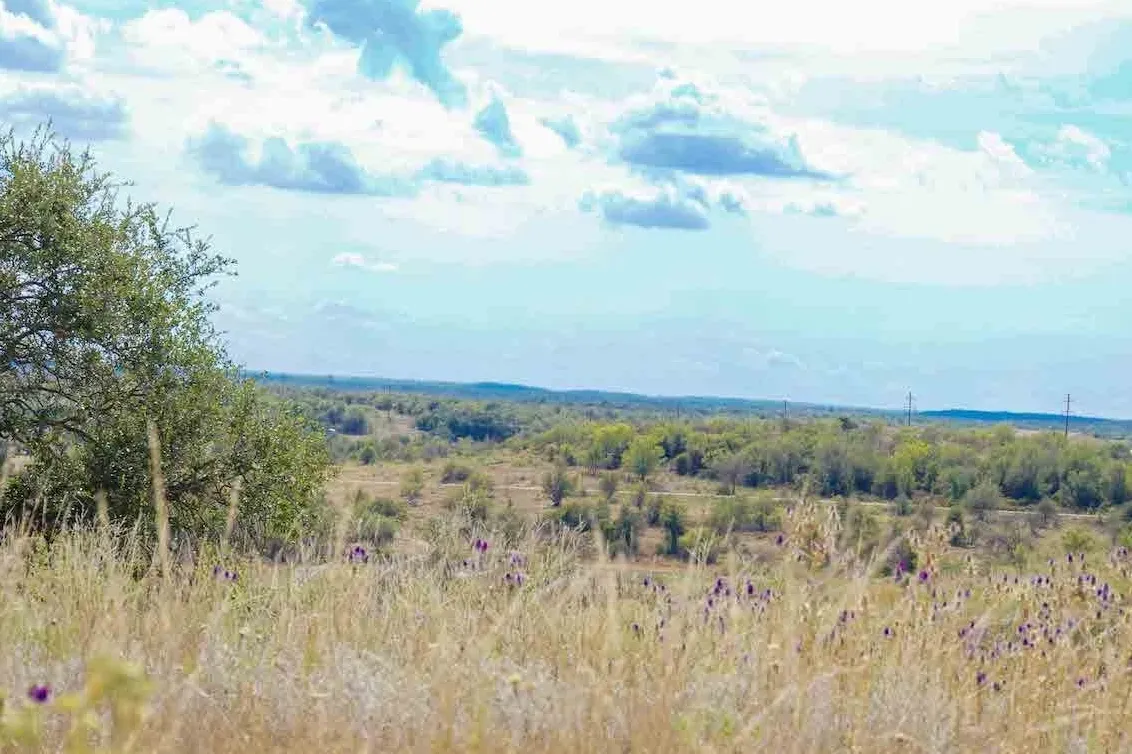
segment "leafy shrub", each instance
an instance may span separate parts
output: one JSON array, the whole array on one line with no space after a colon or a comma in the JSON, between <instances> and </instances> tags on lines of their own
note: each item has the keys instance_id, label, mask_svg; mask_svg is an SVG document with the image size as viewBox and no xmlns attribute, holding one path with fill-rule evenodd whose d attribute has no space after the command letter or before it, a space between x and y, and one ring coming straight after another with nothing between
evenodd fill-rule
<instances>
[{"instance_id":1,"label":"leafy shrub","mask_svg":"<svg viewBox=\"0 0 1132 754\"><path fill-rule=\"evenodd\" d=\"M466 465L450 460L445 463L442 469L440 481L445 484L460 483L466 481L473 473L473 469Z\"/></svg>"},{"instance_id":2,"label":"leafy shrub","mask_svg":"<svg viewBox=\"0 0 1132 754\"><path fill-rule=\"evenodd\" d=\"M708 526L718 533L723 534L729 530L737 532L766 532L779 530L782 525L782 517L781 508L772 500L762 496L754 499L748 497L728 498L715 503L709 516Z\"/></svg>"}]
</instances>

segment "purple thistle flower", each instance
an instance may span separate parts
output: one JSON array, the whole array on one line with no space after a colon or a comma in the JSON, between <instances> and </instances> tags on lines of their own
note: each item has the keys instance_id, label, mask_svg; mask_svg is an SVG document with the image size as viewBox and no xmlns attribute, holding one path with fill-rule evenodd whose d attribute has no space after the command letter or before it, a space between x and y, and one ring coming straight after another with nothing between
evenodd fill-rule
<instances>
[{"instance_id":1,"label":"purple thistle flower","mask_svg":"<svg viewBox=\"0 0 1132 754\"><path fill-rule=\"evenodd\" d=\"M929 580L930 576L929 572L926 570L921 570L918 576L920 582L925 583Z\"/></svg>"},{"instance_id":2,"label":"purple thistle flower","mask_svg":"<svg viewBox=\"0 0 1132 754\"><path fill-rule=\"evenodd\" d=\"M780 546L783 545L784 541L784 535L780 533L779 533L776 538L776 545Z\"/></svg>"},{"instance_id":3,"label":"purple thistle flower","mask_svg":"<svg viewBox=\"0 0 1132 754\"><path fill-rule=\"evenodd\" d=\"M28 698L36 704L43 704L50 700L51 692L50 687L44 684L37 684L29 688L28 693Z\"/></svg>"},{"instance_id":4,"label":"purple thistle flower","mask_svg":"<svg viewBox=\"0 0 1132 754\"><path fill-rule=\"evenodd\" d=\"M884 629L883 634L886 638L891 638L894 633L890 627L886 626Z\"/></svg>"},{"instance_id":5,"label":"purple thistle flower","mask_svg":"<svg viewBox=\"0 0 1132 754\"><path fill-rule=\"evenodd\" d=\"M976 683L980 686L984 685L987 679L987 674L983 671L979 671L976 675Z\"/></svg>"},{"instance_id":6,"label":"purple thistle flower","mask_svg":"<svg viewBox=\"0 0 1132 754\"><path fill-rule=\"evenodd\" d=\"M348 561L351 563L367 563L369 559L368 553L364 547L358 545L351 550L348 556Z\"/></svg>"}]
</instances>

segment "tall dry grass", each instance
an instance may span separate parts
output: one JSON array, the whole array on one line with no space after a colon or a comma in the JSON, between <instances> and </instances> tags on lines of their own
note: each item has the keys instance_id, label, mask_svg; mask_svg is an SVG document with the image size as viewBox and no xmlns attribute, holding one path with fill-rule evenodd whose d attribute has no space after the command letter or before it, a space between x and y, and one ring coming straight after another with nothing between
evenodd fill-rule
<instances>
[{"instance_id":1,"label":"tall dry grass","mask_svg":"<svg viewBox=\"0 0 1132 754\"><path fill-rule=\"evenodd\" d=\"M278 565L200 553L195 564L160 569L124 536L105 529L73 532L52 542L10 534L0 547L0 688L6 690L0 750L152 752L691 752L943 751L947 752L1128 751L1131 633L1125 608L1129 567L1126 553L1057 560L1032 573L985 573L977 565L947 570L932 562L930 537L919 544L928 562L923 572L882 578L830 548L829 522L802 507L791 516L781 547L790 555L772 566L734 560L715 568L691 567L684 573L651 576L581 558L581 538L530 533L514 549L500 547L495 534L454 518L438 525L429 553L418 557L344 557L335 563Z\"/></svg>"}]
</instances>

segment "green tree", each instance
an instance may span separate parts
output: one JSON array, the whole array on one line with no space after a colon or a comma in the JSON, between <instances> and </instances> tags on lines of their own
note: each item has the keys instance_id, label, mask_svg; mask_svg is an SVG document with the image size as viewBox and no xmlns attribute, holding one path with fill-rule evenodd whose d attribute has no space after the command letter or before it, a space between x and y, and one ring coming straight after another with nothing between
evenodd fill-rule
<instances>
[{"instance_id":1,"label":"green tree","mask_svg":"<svg viewBox=\"0 0 1132 754\"><path fill-rule=\"evenodd\" d=\"M646 437L637 437L629 446L623 458L623 465L642 481L646 480L656 469L663 458L664 453L662 448L657 443Z\"/></svg>"},{"instance_id":2,"label":"green tree","mask_svg":"<svg viewBox=\"0 0 1132 754\"><path fill-rule=\"evenodd\" d=\"M240 487L234 537L256 547L296 538L316 515L330 467L324 438L308 419L246 378L229 358L209 319L216 307L205 296L218 277L230 272L232 261L215 254L188 229L174 228L152 205L119 202L120 183L97 171L90 153L77 154L43 129L25 143L0 134L0 444L15 442L30 453L34 460L4 492L0 517L26 517L41 500L36 521L42 525L93 518L95 496L103 492L112 519L149 526L153 520L148 425L156 425L170 526L175 536L215 535L226 528L233 489Z\"/></svg>"},{"instance_id":3,"label":"green tree","mask_svg":"<svg viewBox=\"0 0 1132 754\"><path fill-rule=\"evenodd\" d=\"M681 554L680 539L686 532L687 526L685 509L677 503L667 503L661 511L660 522L665 531L665 542L664 553L674 556Z\"/></svg>"},{"instance_id":4,"label":"green tree","mask_svg":"<svg viewBox=\"0 0 1132 754\"><path fill-rule=\"evenodd\" d=\"M607 462L607 458L601 447L595 443L591 443L587 447L583 457L583 462L587 470L590 475L596 475L600 469L604 467Z\"/></svg>"},{"instance_id":5,"label":"green tree","mask_svg":"<svg viewBox=\"0 0 1132 754\"><path fill-rule=\"evenodd\" d=\"M984 481L967 492L962 499L962 503L971 513L977 521L984 522L988 519L990 512L1002 507L1002 498L998 486L989 481Z\"/></svg>"},{"instance_id":6,"label":"green tree","mask_svg":"<svg viewBox=\"0 0 1132 754\"><path fill-rule=\"evenodd\" d=\"M608 502L611 502L617 494L619 484L617 476L615 472L604 472L601 476L599 482L599 489L603 498Z\"/></svg>"},{"instance_id":7,"label":"green tree","mask_svg":"<svg viewBox=\"0 0 1132 754\"><path fill-rule=\"evenodd\" d=\"M723 492L729 495L734 494L738 485L750 470L750 464L742 453L728 453L713 463L714 470Z\"/></svg>"},{"instance_id":8,"label":"green tree","mask_svg":"<svg viewBox=\"0 0 1132 754\"><path fill-rule=\"evenodd\" d=\"M572 492L573 484L564 465L558 464L544 475L542 482L542 489L544 493L554 507L560 506L565 498Z\"/></svg>"}]
</instances>

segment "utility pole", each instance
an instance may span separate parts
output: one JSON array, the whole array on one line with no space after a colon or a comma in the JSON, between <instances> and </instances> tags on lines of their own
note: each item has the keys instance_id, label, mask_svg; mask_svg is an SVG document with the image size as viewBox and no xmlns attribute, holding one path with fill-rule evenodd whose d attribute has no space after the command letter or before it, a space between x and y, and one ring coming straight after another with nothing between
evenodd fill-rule
<instances>
[{"instance_id":1,"label":"utility pole","mask_svg":"<svg viewBox=\"0 0 1132 754\"><path fill-rule=\"evenodd\" d=\"M912 415L913 405L913 395L910 390L907 395L907 426L911 426Z\"/></svg>"},{"instance_id":2,"label":"utility pole","mask_svg":"<svg viewBox=\"0 0 1132 754\"><path fill-rule=\"evenodd\" d=\"M782 416L783 430L785 431L788 427L788 401L784 400L783 403L783 412Z\"/></svg>"},{"instance_id":3,"label":"utility pole","mask_svg":"<svg viewBox=\"0 0 1132 754\"><path fill-rule=\"evenodd\" d=\"M1067 392L1066 398L1065 419L1065 437L1068 438L1069 430L1070 411L1071 397Z\"/></svg>"}]
</instances>

